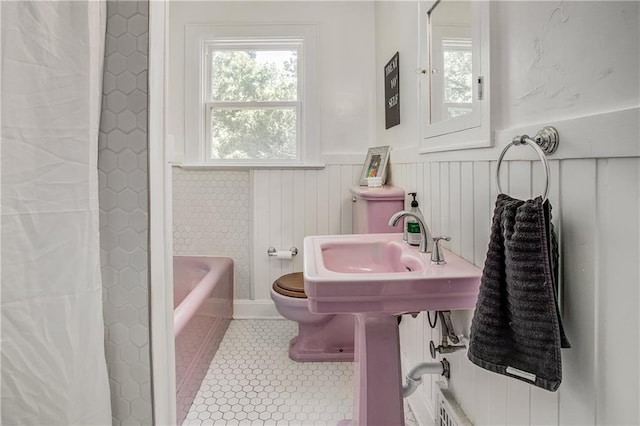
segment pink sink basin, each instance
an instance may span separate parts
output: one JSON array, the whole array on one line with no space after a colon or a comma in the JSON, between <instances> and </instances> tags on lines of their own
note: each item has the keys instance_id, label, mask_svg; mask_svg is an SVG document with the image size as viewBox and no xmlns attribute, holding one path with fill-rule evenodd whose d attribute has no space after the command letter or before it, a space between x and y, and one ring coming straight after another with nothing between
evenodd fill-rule
<instances>
[{"instance_id":1,"label":"pink sink basin","mask_svg":"<svg viewBox=\"0 0 640 426\"><path fill-rule=\"evenodd\" d=\"M325 268L330 271L345 273L393 273L422 270L425 266L419 257L404 255L401 242L383 239L364 242L349 240L345 241L323 242L320 247L322 260Z\"/></svg>"},{"instance_id":2,"label":"pink sink basin","mask_svg":"<svg viewBox=\"0 0 640 426\"><path fill-rule=\"evenodd\" d=\"M429 253L419 253L417 247L411 246L402 241L402 234L384 234L313 236L304 239L304 268L305 290L311 312L321 313L361 313L365 312L395 314L414 311L471 309L475 307L481 275L480 269L449 251L443 250L447 264L441 265L431 265Z\"/></svg>"}]
</instances>

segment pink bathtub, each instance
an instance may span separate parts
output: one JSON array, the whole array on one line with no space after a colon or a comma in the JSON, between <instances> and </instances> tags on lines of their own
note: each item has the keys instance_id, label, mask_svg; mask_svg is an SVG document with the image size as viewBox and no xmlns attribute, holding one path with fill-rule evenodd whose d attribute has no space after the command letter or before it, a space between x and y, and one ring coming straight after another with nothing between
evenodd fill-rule
<instances>
[{"instance_id":1,"label":"pink bathtub","mask_svg":"<svg viewBox=\"0 0 640 426\"><path fill-rule=\"evenodd\" d=\"M177 424L181 425L185 418L211 362L231 320L233 301L233 262L231 258L217 257L174 256L174 318L176 361L177 417Z\"/></svg>"}]
</instances>

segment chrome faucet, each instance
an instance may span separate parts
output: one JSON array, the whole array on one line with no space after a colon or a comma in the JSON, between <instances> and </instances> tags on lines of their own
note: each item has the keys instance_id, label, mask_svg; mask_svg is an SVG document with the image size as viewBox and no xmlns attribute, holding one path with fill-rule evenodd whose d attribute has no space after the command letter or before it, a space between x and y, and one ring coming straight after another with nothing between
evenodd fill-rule
<instances>
[{"instance_id":1,"label":"chrome faucet","mask_svg":"<svg viewBox=\"0 0 640 426\"><path fill-rule=\"evenodd\" d=\"M410 216L416 219L420 226L421 238L419 248L420 253L429 253L432 251L433 243L431 236L431 232L421 216L417 215L412 212L405 210L394 213L388 222L389 226L397 226L398 222L403 218L407 216Z\"/></svg>"}]
</instances>

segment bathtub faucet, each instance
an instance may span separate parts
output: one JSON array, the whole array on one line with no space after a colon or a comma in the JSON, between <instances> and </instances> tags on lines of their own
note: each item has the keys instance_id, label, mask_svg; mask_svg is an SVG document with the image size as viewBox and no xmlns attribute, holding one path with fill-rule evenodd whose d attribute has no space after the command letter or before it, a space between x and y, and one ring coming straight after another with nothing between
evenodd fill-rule
<instances>
[{"instance_id":1,"label":"bathtub faucet","mask_svg":"<svg viewBox=\"0 0 640 426\"><path fill-rule=\"evenodd\" d=\"M402 217L410 216L416 219L420 226L421 237L420 241L419 250L422 253L430 253L432 250L433 242L431 237L431 233L428 227L421 216L417 215L412 212L405 210L394 213L388 222L389 226L396 226Z\"/></svg>"}]
</instances>

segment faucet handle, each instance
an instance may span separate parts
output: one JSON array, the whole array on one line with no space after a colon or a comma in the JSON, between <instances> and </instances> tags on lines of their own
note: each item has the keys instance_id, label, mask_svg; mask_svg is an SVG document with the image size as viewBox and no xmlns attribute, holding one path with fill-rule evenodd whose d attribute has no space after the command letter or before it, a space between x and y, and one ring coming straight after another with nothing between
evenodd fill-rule
<instances>
[{"instance_id":1,"label":"faucet handle","mask_svg":"<svg viewBox=\"0 0 640 426\"><path fill-rule=\"evenodd\" d=\"M431 255L431 262L434 264L441 265L446 263L444 256L442 252L439 244L441 240L449 241L452 239L447 236L441 236L432 238L434 243Z\"/></svg>"}]
</instances>

